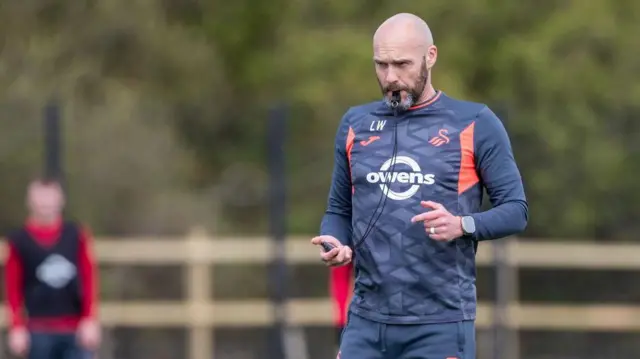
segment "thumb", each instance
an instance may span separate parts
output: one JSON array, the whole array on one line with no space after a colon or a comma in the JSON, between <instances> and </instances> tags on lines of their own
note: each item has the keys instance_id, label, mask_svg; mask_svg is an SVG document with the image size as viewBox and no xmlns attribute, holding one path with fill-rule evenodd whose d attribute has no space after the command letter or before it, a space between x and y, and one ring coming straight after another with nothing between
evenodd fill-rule
<instances>
[{"instance_id":1,"label":"thumb","mask_svg":"<svg viewBox=\"0 0 640 359\"><path fill-rule=\"evenodd\" d=\"M323 239L324 236L316 236L311 239L311 243L315 245L318 245L322 243Z\"/></svg>"},{"instance_id":2,"label":"thumb","mask_svg":"<svg viewBox=\"0 0 640 359\"><path fill-rule=\"evenodd\" d=\"M319 245L323 243L327 243L332 245L336 247L341 246L341 243L335 237L328 235L320 235L322 236L317 236L312 239L311 243L315 245Z\"/></svg>"},{"instance_id":3,"label":"thumb","mask_svg":"<svg viewBox=\"0 0 640 359\"><path fill-rule=\"evenodd\" d=\"M342 245L342 243L336 238L332 236L324 236L322 242L328 243L334 246L335 247L341 247Z\"/></svg>"}]
</instances>

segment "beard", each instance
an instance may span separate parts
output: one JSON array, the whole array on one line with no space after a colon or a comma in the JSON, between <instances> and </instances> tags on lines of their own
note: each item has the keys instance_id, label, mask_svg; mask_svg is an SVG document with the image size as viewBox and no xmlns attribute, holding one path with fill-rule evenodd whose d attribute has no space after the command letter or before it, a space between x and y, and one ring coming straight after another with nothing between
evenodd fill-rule
<instances>
[{"instance_id":1,"label":"beard","mask_svg":"<svg viewBox=\"0 0 640 359\"><path fill-rule=\"evenodd\" d=\"M392 103L393 97L386 95L390 92L403 91L407 94L404 98L401 97L399 104L394 108L402 111L406 111L413 106L416 105L416 101L420 99L424 92L429 79L429 72L426 63L426 58L423 57L423 61L419 75L414 86L410 87L406 87L399 85L394 85L384 86L379 82L382 91L384 104L389 108L394 109Z\"/></svg>"}]
</instances>

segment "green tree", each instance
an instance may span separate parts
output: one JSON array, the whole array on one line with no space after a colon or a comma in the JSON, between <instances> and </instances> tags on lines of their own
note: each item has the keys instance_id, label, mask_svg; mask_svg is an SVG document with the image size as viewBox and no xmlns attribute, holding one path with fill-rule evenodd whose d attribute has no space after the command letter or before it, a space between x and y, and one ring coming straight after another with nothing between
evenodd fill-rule
<instances>
[{"instance_id":1,"label":"green tree","mask_svg":"<svg viewBox=\"0 0 640 359\"><path fill-rule=\"evenodd\" d=\"M112 173L131 172L120 158L126 154L139 170L120 199L115 198L117 180L106 179L99 185L106 186L101 208L129 208L117 216L87 207L97 195L85 187L74 201L75 210L87 213L107 231L128 231L138 219L144 222L154 197L181 197L179 208L162 212L168 217L194 217L206 221L214 216L210 204L221 205L226 231L264 231L266 224L265 124L269 107L278 101L289 104L292 115L289 128L290 227L296 232L315 232L324 208L332 163L332 143L338 121L348 107L380 97L371 64L371 39L377 25L400 8L423 16L431 26L441 53L434 75L435 85L452 96L487 103L504 116L525 182L532 210L527 236L633 239L639 225L632 214L640 212L633 179L640 171L638 158L639 66L635 35L639 29L640 4L630 0L556 3L527 0L516 3L504 0L442 0L427 2L340 1L281 0L262 4L241 0L230 3L171 0L160 2L114 0L65 2L51 1L7 5L0 10L3 50L0 63L8 70L0 73L0 96L10 106L21 105L33 120L27 124L14 113L1 125L38 142L34 131L42 104L54 93L61 98L68 123L67 148L82 148L81 152L69 154L70 179L78 190L89 178L82 158L102 158ZM20 173L6 190L9 194L38 166L39 152L31 145L27 152L15 138L4 141L0 174ZM106 152L104 142L112 136L130 142ZM3 223L15 222L16 216L7 203ZM153 153L172 152L154 165ZM171 228L187 228L189 220L184 219ZM246 218L257 218L249 230ZM158 186L142 185L152 179Z\"/></svg>"}]
</instances>

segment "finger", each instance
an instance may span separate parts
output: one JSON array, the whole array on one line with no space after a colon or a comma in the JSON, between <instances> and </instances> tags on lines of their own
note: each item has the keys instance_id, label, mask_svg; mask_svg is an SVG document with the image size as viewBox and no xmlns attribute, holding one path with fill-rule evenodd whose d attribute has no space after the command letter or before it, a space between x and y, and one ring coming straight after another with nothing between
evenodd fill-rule
<instances>
[{"instance_id":1,"label":"finger","mask_svg":"<svg viewBox=\"0 0 640 359\"><path fill-rule=\"evenodd\" d=\"M352 251L350 247L346 246L343 247L343 248L345 252L345 260L346 260L350 262L352 258Z\"/></svg>"},{"instance_id":2,"label":"finger","mask_svg":"<svg viewBox=\"0 0 640 359\"><path fill-rule=\"evenodd\" d=\"M341 247L343 246L341 242L336 238L332 236L326 236L328 237L324 239L324 242L328 243L335 247Z\"/></svg>"},{"instance_id":3,"label":"finger","mask_svg":"<svg viewBox=\"0 0 640 359\"><path fill-rule=\"evenodd\" d=\"M336 256L332 261L334 262L343 263L341 262L345 261L345 251L343 246L342 248L340 248Z\"/></svg>"},{"instance_id":4,"label":"finger","mask_svg":"<svg viewBox=\"0 0 640 359\"><path fill-rule=\"evenodd\" d=\"M346 261L342 262L327 262L327 265L330 267L337 267L346 265L350 263L352 261Z\"/></svg>"},{"instance_id":5,"label":"finger","mask_svg":"<svg viewBox=\"0 0 640 359\"><path fill-rule=\"evenodd\" d=\"M445 210L445 207L441 204L436 202L430 201L421 201L421 203L420 203L422 207L437 210L442 209L440 210Z\"/></svg>"},{"instance_id":6,"label":"finger","mask_svg":"<svg viewBox=\"0 0 640 359\"><path fill-rule=\"evenodd\" d=\"M425 231L428 236L438 235L442 236L446 235L447 232L448 234L448 227L444 226L440 226L442 227L425 227Z\"/></svg>"},{"instance_id":7,"label":"finger","mask_svg":"<svg viewBox=\"0 0 640 359\"><path fill-rule=\"evenodd\" d=\"M411 219L411 222L414 223L421 221L430 221L446 216L447 213L442 211L443 210L434 210L432 211L426 212L419 214L415 216Z\"/></svg>"},{"instance_id":8,"label":"finger","mask_svg":"<svg viewBox=\"0 0 640 359\"><path fill-rule=\"evenodd\" d=\"M340 241L334 237L329 235L320 235L322 236L317 236L313 238L312 237L311 243L315 245L321 245L323 242L331 245L334 247L340 247L341 245Z\"/></svg>"},{"instance_id":9,"label":"finger","mask_svg":"<svg viewBox=\"0 0 640 359\"><path fill-rule=\"evenodd\" d=\"M329 251L325 252L321 249L321 257L326 260L330 260L337 256L340 250L340 248L336 247Z\"/></svg>"},{"instance_id":10,"label":"finger","mask_svg":"<svg viewBox=\"0 0 640 359\"><path fill-rule=\"evenodd\" d=\"M311 239L311 243L315 245L319 245L324 242L334 245L332 246L337 246L336 243L339 244L339 241L332 236L326 235L321 235L315 237Z\"/></svg>"},{"instance_id":11,"label":"finger","mask_svg":"<svg viewBox=\"0 0 640 359\"><path fill-rule=\"evenodd\" d=\"M340 250L340 248L335 248L328 252L321 251L321 257L323 261L330 261L334 259L338 254Z\"/></svg>"},{"instance_id":12,"label":"finger","mask_svg":"<svg viewBox=\"0 0 640 359\"><path fill-rule=\"evenodd\" d=\"M320 245L323 251L327 252L337 247L330 244L327 242L322 242Z\"/></svg>"},{"instance_id":13,"label":"finger","mask_svg":"<svg viewBox=\"0 0 640 359\"><path fill-rule=\"evenodd\" d=\"M433 228L434 234L439 234L448 233L449 231L449 226L445 224L444 225L434 226L424 226L425 231L427 231L427 233L431 234L431 228Z\"/></svg>"},{"instance_id":14,"label":"finger","mask_svg":"<svg viewBox=\"0 0 640 359\"><path fill-rule=\"evenodd\" d=\"M438 228L443 227L448 225L447 221L442 219L443 218L437 218L439 219L429 220L425 220L423 223L426 229L427 228L434 227L434 228Z\"/></svg>"},{"instance_id":15,"label":"finger","mask_svg":"<svg viewBox=\"0 0 640 359\"><path fill-rule=\"evenodd\" d=\"M316 245L320 245L328 236L322 235L321 236L317 236L312 238L311 241L312 244Z\"/></svg>"},{"instance_id":16,"label":"finger","mask_svg":"<svg viewBox=\"0 0 640 359\"><path fill-rule=\"evenodd\" d=\"M437 234L429 234L429 237L434 240L439 241L448 241L448 237L444 234L439 234L435 233Z\"/></svg>"},{"instance_id":17,"label":"finger","mask_svg":"<svg viewBox=\"0 0 640 359\"><path fill-rule=\"evenodd\" d=\"M352 262L351 261L350 259L345 259L341 261L339 261L336 259L333 260L326 263L330 265L331 266L341 266L346 265Z\"/></svg>"}]
</instances>

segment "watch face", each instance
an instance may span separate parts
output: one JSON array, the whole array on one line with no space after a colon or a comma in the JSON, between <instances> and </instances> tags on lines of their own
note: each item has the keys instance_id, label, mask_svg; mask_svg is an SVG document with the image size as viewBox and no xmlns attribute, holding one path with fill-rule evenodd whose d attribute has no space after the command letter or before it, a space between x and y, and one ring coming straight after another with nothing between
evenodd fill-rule
<instances>
[{"instance_id":1,"label":"watch face","mask_svg":"<svg viewBox=\"0 0 640 359\"><path fill-rule=\"evenodd\" d=\"M462 227L463 231L467 234L471 234L475 233L475 222L473 218L468 216L466 216L462 218Z\"/></svg>"}]
</instances>

